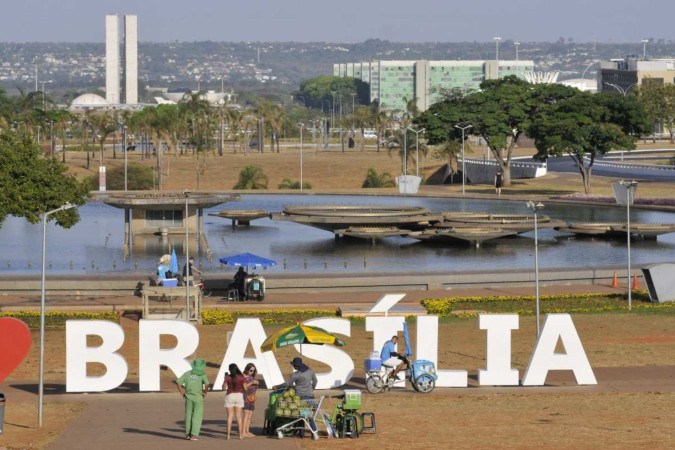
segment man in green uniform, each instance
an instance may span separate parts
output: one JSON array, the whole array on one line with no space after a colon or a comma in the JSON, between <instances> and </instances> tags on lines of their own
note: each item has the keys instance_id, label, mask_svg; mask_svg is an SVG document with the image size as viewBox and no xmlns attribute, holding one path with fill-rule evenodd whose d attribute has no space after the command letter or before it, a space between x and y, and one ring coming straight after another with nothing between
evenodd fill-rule
<instances>
[{"instance_id":1,"label":"man in green uniform","mask_svg":"<svg viewBox=\"0 0 675 450\"><path fill-rule=\"evenodd\" d=\"M185 400L185 432L187 440L198 440L203 417L204 400L209 388L209 381L204 372L206 364L205 360L201 359L195 359L192 363L192 369L184 374L175 381L179 392Z\"/></svg>"}]
</instances>

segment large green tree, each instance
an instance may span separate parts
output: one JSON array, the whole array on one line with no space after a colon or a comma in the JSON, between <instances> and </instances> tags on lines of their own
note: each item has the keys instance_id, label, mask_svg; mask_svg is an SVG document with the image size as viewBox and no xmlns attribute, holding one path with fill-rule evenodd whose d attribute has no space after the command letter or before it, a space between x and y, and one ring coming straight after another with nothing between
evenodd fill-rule
<instances>
[{"instance_id":1,"label":"large green tree","mask_svg":"<svg viewBox=\"0 0 675 450\"><path fill-rule=\"evenodd\" d=\"M530 125L527 130L528 135L535 139L538 159L545 159L549 156L561 156L567 154L572 158L582 178L585 193L591 193L591 178L593 165L597 157L615 149L633 149L638 137L649 130L649 120L633 96L623 96L608 94L593 94L579 92L574 96L549 105L541 110L539 115Z\"/></svg>"},{"instance_id":2,"label":"large green tree","mask_svg":"<svg viewBox=\"0 0 675 450\"><path fill-rule=\"evenodd\" d=\"M669 137L671 143L675 142L675 84L662 84L652 80L645 79L638 90L638 98L645 111L652 121L654 129L658 123L669 131Z\"/></svg>"},{"instance_id":3,"label":"large green tree","mask_svg":"<svg viewBox=\"0 0 675 450\"><path fill-rule=\"evenodd\" d=\"M351 111L352 101L357 105L365 105L369 104L369 84L355 78L351 78L328 76L319 76L302 82L299 90L296 94L296 98L308 108L320 109L325 105L333 105L333 102L341 99L348 111ZM338 105L335 105L335 111L338 111ZM354 98L351 94L355 94Z\"/></svg>"},{"instance_id":4,"label":"large green tree","mask_svg":"<svg viewBox=\"0 0 675 450\"><path fill-rule=\"evenodd\" d=\"M481 90L464 95L458 91L450 92L446 99L433 105L430 109L416 118L414 122L427 130L427 136L429 144L440 144L444 142L461 140L462 132L457 126L465 127L465 139L470 135L477 135L483 138L504 175L504 183L507 187L511 181L510 171L513 151L517 141L544 106L575 95L578 90L560 85L536 85L528 83L514 76L508 76L499 80L486 80L481 85Z\"/></svg>"},{"instance_id":5,"label":"large green tree","mask_svg":"<svg viewBox=\"0 0 675 450\"><path fill-rule=\"evenodd\" d=\"M12 131L0 131L0 192L0 226L7 216L23 217L31 223L38 223L45 212L56 209L68 202L81 207L86 201L89 194L85 185L77 180L74 176L67 173L67 167L57 159L44 156L30 135ZM58 225L68 228L75 224L80 218L75 208L53 214Z\"/></svg>"}]
</instances>

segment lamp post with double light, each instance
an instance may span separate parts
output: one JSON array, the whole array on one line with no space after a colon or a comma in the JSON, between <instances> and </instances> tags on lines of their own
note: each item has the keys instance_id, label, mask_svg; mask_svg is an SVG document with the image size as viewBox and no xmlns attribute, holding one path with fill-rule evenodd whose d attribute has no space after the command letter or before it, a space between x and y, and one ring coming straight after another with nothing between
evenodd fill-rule
<instances>
[{"instance_id":1,"label":"lamp post with double light","mask_svg":"<svg viewBox=\"0 0 675 450\"><path fill-rule=\"evenodd\" d=\"M627 281L628 303L628 309L632 310L632 297L631 274L631 238L630 215L630 206L634 198L635 191L638 184L636 180L628 181L621 180L619 183L626 188L627 193L626 202L627 224Z\"/></svg>"},{"instance_id":2,"label":"lamp post with double light","mask_svg":"<svg viewBox=\"0 0 675 450\"><path fill-rule=\"evenodd\" d=\"M186 320L189 324L190 320L190 285L191 269L189 257L189 243L188 200L191 192L187 190L183 190L183 194L185 198L185 216L184 220L185 230L185 258L186 264L185 269L186 303Z\"/></svg>"},{"instance_id":3,"label":"lamp post with double light","mask_svg":"<svg viewBox=\"0 0 675 450\"><path fill-rule=\"evenodd\" d=\"M297 123L300 128L300 189L302 192L303 188L303 135L304 123Z\"/></svg>"},{"instance_id":4,"label":"lamp post with double light","mask_svg":"<svg viewBox=\"0 0 675 450\"><path fill-rule=\"evenodd\" d=\"M537 339L540 334L540 303L539 280L538 250L538 211L546 206L542 202L535 203L532 201L527 201L527 206L534 212L534 225L535 247L535 299L536 331Z\"/></svg>"},{"instance_id":5,"label":"lamp post with double light","mask_svg":"<svg viewBox=\"0 0 675 450\"><path fill-rule=\"evenodd\" d=\"M427 131L423 128L419 130L416 130L411 127L407 127L407 129L416 134L416 176L420 177L419 176L419 134L424 132Z\"/></svg>"},{"instance_id":6,"label":"lamp post with double light","mask_svg":"<svg viewBox=\"0 0 675 450\"><path fill-rule=\"evenodd\" d=\"M646 60L646 44L650 41L647 39L642 39L641 42L643 45L643 60Z\"/></svg>"},{"instance_id":7,"label":"lamp post with double light","mask_svg":"<svg viewBox=\"0 0 675 450\"><path fill-rule=\"evenodd\" d=\"M46 212L43 216L42 254L41 281L40 325L40 337L39 360L39 379L38 402L38 426L41 427L43 420L43 407L44 385L44 346L45 324L45 278L46 256L46 229L49 216L59 212L65 210L75 207L75 204L67 203L60 207Z\"/></svg>"},{"instance_id":8,"label":"lamp post with double light","mask_svg":"<svg viewBox=\"0 0 675 450\"><path fill-rule=\"evenodd\" d=\"M496 62L497 68L496 66L497 77L495 78L499 79L499 42L500 42L502 38L498 36L494 37L493 40L495 40L496 46Z\"/></svg>"},{"instance_id":9,"label":"lamp post with double light","mask_svg":"<svg viewBox=\"0 0 675 450\"><path fill-rule=\"evenodd\" d=\"M465 130L466 130L472 127L472 125L467 125L463 127L458 124L454 126L462 131L462 147L461 151L462 157L462 195L465 196L465 155Z\"/></svg>"}]
</instances>

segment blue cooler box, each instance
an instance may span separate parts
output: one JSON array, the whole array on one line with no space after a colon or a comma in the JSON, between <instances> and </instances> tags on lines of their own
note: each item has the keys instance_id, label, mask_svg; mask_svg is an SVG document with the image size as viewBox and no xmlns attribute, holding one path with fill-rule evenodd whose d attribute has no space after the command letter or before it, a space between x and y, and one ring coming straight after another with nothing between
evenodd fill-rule
<instances>
[{"instance_id":1,"label":"blue cooler box","mask_svg":"<svg viewBox=\"0 0 675 450\"><path fill-rule=\"evenodd\" d=\"M178 285L178 280L175 278L167 278L169 279L165 279L162 281L162 285L166 287L177 287Z\"/></svg>"},{"instance_id":2,"label":"blue cooler box","mask_svg":"<svg viewBox=\"0 0 675 450\"><path fill-rule=\"evenodd\" d=\"M364 363L365 371L376 371L381 370L382 366L382 360L378 358L376 359L372 358L364 359Z\"/></svg>"}]
</instances>

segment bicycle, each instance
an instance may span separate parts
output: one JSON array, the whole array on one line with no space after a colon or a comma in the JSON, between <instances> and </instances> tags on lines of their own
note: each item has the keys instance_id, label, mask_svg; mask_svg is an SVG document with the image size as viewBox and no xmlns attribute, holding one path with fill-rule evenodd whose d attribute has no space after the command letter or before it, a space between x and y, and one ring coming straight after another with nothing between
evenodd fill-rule
<instances>
[{"instance_id":1,"label":"bicycle","mask_svg":"<svg viewBox=\"0 0 675 450\"><path fill-rule=\"evenodd\" d=\"M212 291L206 287L204 280L200 275L199 282L194 284L193 286L198 288L201 292L202 297L208 297L212 295Z\"/></svg>"},{"instance_id":2,"label":"bicycle","mask_svg":"<svg viewBox=\"0 0 675 450\"><path fill-rule=\"evenodd\" d=\"M417 360L411 364L407 361L407 366L405 372L405 380L410 381L415 391L423 393L430 393L435 387L435 382L437 378L434 362L425 360ZM384 372L381 367L372 366L366 368L366 388L370 393L375 394L390 390L399 379L391 376L395 369L395 367L384 366Z\"/></svg>"},{"instance_id":3,"label":"bicycle","mask_svg":"<svg viewBox=\"0 0 675 450\"><path fill-rule=\"evenodd\" d=\"M364 427L364 420L362 414L357 413L357 409L361 407L361 393L357 390L344 390L345 394L331 397L342 400L334 406L332 415L329 418L325 413L322 418L326 426L328 432L339 438L349 437L352 438L357 438L363 433Z\"/></svg>"}]
</instances>

